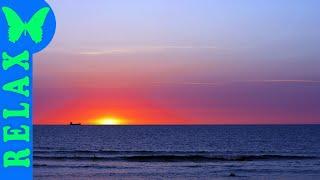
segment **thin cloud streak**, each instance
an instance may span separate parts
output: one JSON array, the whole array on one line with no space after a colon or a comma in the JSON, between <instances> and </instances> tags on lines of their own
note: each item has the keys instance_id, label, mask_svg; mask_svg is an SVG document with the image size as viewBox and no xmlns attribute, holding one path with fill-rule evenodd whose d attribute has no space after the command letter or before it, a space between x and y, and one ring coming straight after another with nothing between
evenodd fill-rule
<instances>
[{"instance_id":1,"label":"thin cloud streak","mask_svg":"<svg viewBox=\"0 0 320 180\"><path fill-rule=\"evenodd\" d=\"M281 80L252 80L247 82L256 82L261 83L259 82L270 83L320 83L320 81L316 80L301 80L303 79L299 80L283 80L279 79Z\"/></svg>"},{"instance_id":2,"label":"thin cloud streak","mask_svg":"<svg viewBox=\"0 0 320 180\"><path fill-rule=\"evenodd\" d=\"M115 48L102 50L84 51L79 53L82 55L104 55L123 54L129 54L151 52L160 52L172 50L214 50L218 48L214 46L143 46L141 47L132 47L115 49Z\"/></svg>"},{"instance_id":3,"label":"thin cloud streak","mask_svg":"<svg viewBox=\"0 0 320 180\"><path fill-rule=\"evenodd\" d=\"M232 84L237 83L286 83L311 84L319 84L320 86L320 81L316 80L244 80L240 81L235 81L217 82L156 82L151 84L158 85L183 85L200 86L216 86Z\"/></svg>"},{"instance_id":4,"label":"thin cloud streak","mask_svg":"<svg viewBox=\"0 0 320 180\"><path fill-rule=\"evenodd\" d=\"M221 84L219 83L213 83L207 82L209 83L203 82L154 82L156 83L152 83L152 84L160 86L161 85L192 85L207 86L217 86Z\"/></svg>"}]
</instances>

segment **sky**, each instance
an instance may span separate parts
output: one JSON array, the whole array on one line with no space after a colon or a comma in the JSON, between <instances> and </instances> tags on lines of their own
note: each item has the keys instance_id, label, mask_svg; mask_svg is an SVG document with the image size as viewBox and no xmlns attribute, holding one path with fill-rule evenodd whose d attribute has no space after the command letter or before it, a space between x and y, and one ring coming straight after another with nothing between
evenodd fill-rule
<instances>
[{"instance_id":1,"label":"sky","mask_svg":"<svg viewBox=\"0 0 320 180\"><path fill-rule=\"evenodd\" d=\"M266 1L258 0L148 0L76 0L67 0L61 1L49 0L57 18L57 31L52 43L46 50L36 55L34 59L34 123L39 124L67 124L72 121L84 124L310 124L320 123L320 51L320 13L318 9L320 2L316 0L270 0Z\"/></svg>"}]
</instances>

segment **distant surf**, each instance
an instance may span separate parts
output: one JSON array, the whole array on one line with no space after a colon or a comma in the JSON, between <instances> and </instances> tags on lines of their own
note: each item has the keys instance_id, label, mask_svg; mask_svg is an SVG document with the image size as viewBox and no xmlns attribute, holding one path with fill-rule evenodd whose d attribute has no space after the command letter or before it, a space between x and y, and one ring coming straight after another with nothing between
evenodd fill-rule
<instances>
[{"instance_id":1,"label":"distant surf","mask_svg":"<svg viewBox=\"0 0 320 180\"><path fill-rule=\"evenodd\" d=\"M226 154L222 155L212 154L215 152L207 152L203 151L195 152L182 152L176 151L172 152L164 151L102 151L90 151L76 150L72 151L60 150L46 151L36 150L34 158L36 160L58 160L83 161L83 160L90 161L124 161L147 162L189 162L200 162L223 161L244 161L267 160L295 160L320 159L316 156L294 155L273 154L269 154L235 155L230 155Z\"/></svg>"},{"instance_id":2,"label":"distant surf","mask_svg":"<svg viewBox=\"0 0 320 180\"><path fill-rule=\"evenodd\" d=\"M52 179L92 179L96 180L105 179L158 179L183 179L187 177L203 179L213 179L232 176L257 179L264 177L268 179L294 179L299 176L303 179L320 179L320 126L122 126L113 127L107 126L78 126L71 128L67 126L35 126L34 155L33 162L35 178Z\"/></svg>"}]
</instances>

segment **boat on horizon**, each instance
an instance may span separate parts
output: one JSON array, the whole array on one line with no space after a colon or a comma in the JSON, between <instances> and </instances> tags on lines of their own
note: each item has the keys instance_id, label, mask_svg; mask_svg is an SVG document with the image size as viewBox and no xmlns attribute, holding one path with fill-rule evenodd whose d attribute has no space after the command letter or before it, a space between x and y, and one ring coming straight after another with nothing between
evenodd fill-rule
<instances>
[{"instance_id":1,"label":"boat on horizon","mask_svg":"<svg viewBox=\"0 0 320 180\"><path fill-rule=\"evenodd\" d=\"M80 123L76 123L70 122L70 125L73 126L80 126L82 124Z\"/></svg>"}]
</instances>

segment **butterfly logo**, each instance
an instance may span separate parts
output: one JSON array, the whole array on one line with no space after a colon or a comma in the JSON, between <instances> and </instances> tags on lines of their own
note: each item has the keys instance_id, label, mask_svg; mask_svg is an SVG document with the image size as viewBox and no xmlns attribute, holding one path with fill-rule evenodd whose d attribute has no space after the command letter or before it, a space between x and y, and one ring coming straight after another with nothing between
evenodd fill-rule
<instances>
[{"instance_id":1,"label":"butterfly logo","mask_svg":"<svg viewBox=\"0 0 320 180\"><path fill-rule=\"evenodd\" d=\"M42 28L43 26L50 9L51 8L47 7L42 8L35 13L28 22L23 22L18 14L12 9L8 7L3 7L2 10L4 12L9 28L8 32L9 40L10 42L15 43L21 38L22 34L24 34L24 36L27 36L27 32L29 34L33 42L37 44L41 42L43 37L43 30Z\"/></svg>"}]
</instances>

